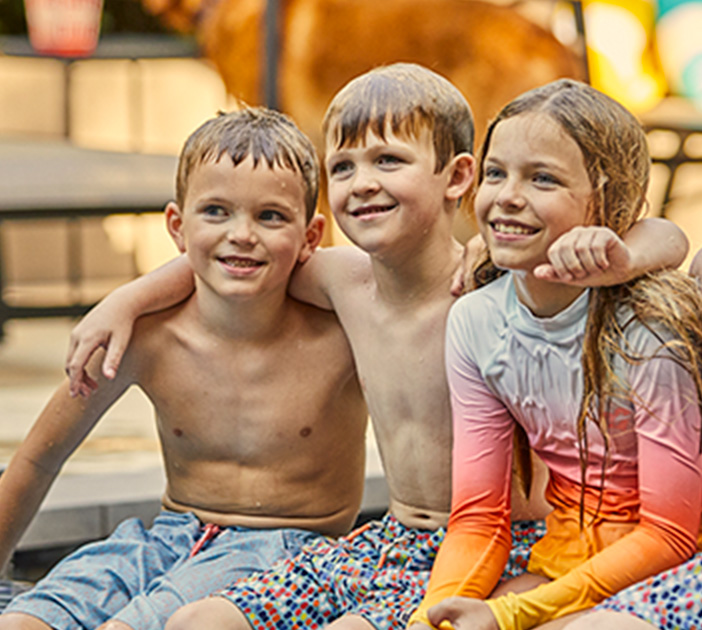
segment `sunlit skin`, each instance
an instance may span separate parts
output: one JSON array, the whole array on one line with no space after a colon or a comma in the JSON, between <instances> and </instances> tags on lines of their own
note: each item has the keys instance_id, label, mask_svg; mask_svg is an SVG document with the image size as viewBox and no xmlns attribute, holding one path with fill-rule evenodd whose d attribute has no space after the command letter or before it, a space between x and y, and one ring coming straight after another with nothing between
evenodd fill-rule
<instances>
[{"instance_id":1,"label":"sunlit skin","mask_svg":"<svg viewBox=\"0 0 702 630\"><path fill-rule=\"evenodd\" d=\"M398 137L388 131L384 140L370 132L361 145L339 148L328 144L326 161L330 203L339 225L359 248L342 247L320 250L295 272L290 285L290 296L336 312L349 338L381 453L390 492L390 512L406 526L429 530L446 524L451 494L451 417L443 354L446 315L455 298L449 293L453 273L461 261L463 248L452 238L452 225L459 199L470 191L475 161L465 152L453 157L442 171L435 173L435 155L428 131L422 131L418 137ZM206 625L224 628L250 628L240 611L223 600L212 599L183 608L169 621L168 630ZM547 509L539 490L535 506L520 505L518 492L513 496L512 515L516 518L542 517ZM370 629L370 624L359 617L346 616L328 626L335 630Z\"/></svg>"},{"instance_id":2,"label":"sunlit skin","mask_svg":"<svg viewBox=\"0 0 702 630\"><path fill-rule=\"evenodd\" d=\"M169 230L181 252L185 252L197 277L197 288L202 300L210 292L225 297L235 297L275 295L277 303L285 299L280 289L286 286L296 263L305 261L311 253L310 248L298 246L306 239L305 194L301 178L293 171L286 169L270 169L264 162L255 166L250 155L235 168L230 157L224 154L218 162L206 161L191 175L182 211L175 203L169 204L166 211Z\"/></svg>"},{"instance_id":3,"label":"sunlit skin","mask_svg":"<svg viewBox=\"0 0 702 630\"><path fill-rule=\"evenodd\" d=\"M99 419L103 412L133 384L139 385L154 405L167 479L163 503L170 510L194 513L202 522L258 528L304 528L336 536L349 530L356 518L363 489L367 413L347 339L334 314L301 303L285 295L292 268L308 259L321 238L322 218L306 223L301 177L293 171L261 165L253 169L250 159L235 167L226 156L219 163L207 162L195 168L183 210L170 203L166 213L168 228L179 248L186 252L195 271L197 290L185 301L169 309L139 318L119 372L112 381L98 375L103 353L97 353L87 368L100 387L87 399L70 397L67 380L54 394L0 480L0 565L4 564L65 459ZM18 613L0 617L2 630L49 628L33 617ZM124 623L109 621L100 630L126 630Z\"/></svg>"},{"instance_id":4,"label":"sunlit skin","mask_svg":"<svg viewBox=\"0 0 702 630\"><path fill-rule=\"evenodd\" d=\"M476 193L475 210L480 232L487 245L492 260L498 267L511 270L517 296L537 316L547 317L562 311L584 290L572 285L548 281L534 273L539 266L549 261L554 243L575 242L582 237L605 235L610 231L605 228L590 228L589 206L592 195L592 188L580 147L554 119L543 113L525 113L502 121L495 127L483 166L483 178ZM426 611L429 619L437 628L443 620L449 621L456 630L499 630L498 622L485 601L464 597L449 597ZM508 592L525 592L549 580L539 576L526 574L501 585L490 596L496 598ZM589 627L584 613L579 612L538 625L541 630L579 629ZM611 234L614 241L610 262L629 261L629 252L618 236ZM421 622L410 626L419 630L429 627ZM578 248L570 247L571 254L578 252ZM641 621L631 627L641 627Z\"/></svg>"},{"instance_id":5,"label":"sunlit skin","mask_svg":"<svg viewBox=\"0 0 702 630\"><path fill-rule=\"evenodd\" d=\"M527 113L504 120L495 128L484 163L484 176L476 194L475 211L480 231L489 249L493 261L498 267L513 270L518 297L538 315L552 315L574 300L583 289L537 279L532 271L539 265L548 262L548 248L560 237L574 228L588 224L588 205L592 191L582 152L577 144L554 119L543 113Z\"/></svg>"},{"instance_id":6,"label":"sunlit skin","mask_svg":"<svg viewBox=\"0 0 702 630\"><path fill-rule=\"evenodd\" d=\"M387 129L384 140L369 130L362 144L337 148L331 143L327 145L325 166L328 176L328 197L331 210L340 227L351 240L372 256L385 260L389 257L398 261L433 246L434 239L426 237L430 232L442 234L443 242L451 242L454 213L453 208L446 209L444 195L452 170L445 168L437 173L435 167L436 159L430 132L423 128L417 137L399 137Z\"/></svg>"},{"instance_id":7,"label":"sunlit skin","mask_svg":"<svg viewBox=\"0 0 702 630\"><path fill-rule=\"evenodd\" d=\"M581 150L575 141L551 118L543 114L528 113L507 119L495 127L483 167L483 177L475 197L475 212L480 232L489 249L492 261L499 267L512 270L518 298L537 315L548 316L557 313L575 299L583 289L540 279L534 276L534 269L549 261L548 250L560 237L573 229L588 223L588 205L592 190ZM429 619L437 626L444 619L450 620L456 630L499 630L495 617L482 600L453 596L428 610ZM544 578L526 575L505 584L493 597L509 591L528 590ZM558 620L544 626L556 630L566 624L566 620ZM420 629L429 627L417 622L410 627Z\"/></svg>"}]
</instances>

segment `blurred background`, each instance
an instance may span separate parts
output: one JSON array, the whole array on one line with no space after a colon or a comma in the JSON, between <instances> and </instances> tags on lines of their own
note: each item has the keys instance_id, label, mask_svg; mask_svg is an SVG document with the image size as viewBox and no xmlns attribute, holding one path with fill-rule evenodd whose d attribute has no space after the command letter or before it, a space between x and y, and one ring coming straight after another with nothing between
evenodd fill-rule
<instances>
[{"instance_id":1,"label":"blurred background","mask_svg":"<svg viewBox=\"0 0 702 630\"><path fill-rule=\"evenodd\" d=\"M188 133L218 110L235 107L239 99L249 103L270 103L290 113L319 146L319 123L330 96L348 79L376 64L415 59L446 74L465 92L475 109L478 130L511 97L532 86L565 75L588 79L597 87L614 96L650 123L652 148L665 164L657 164L650 194L652 214L664 213L686 230L694 251L702 246L702 230L695 205L702 182L693 165L701 157L702 97L702 0L586 0L584 4L549 0L524 0L486 13L480 2L468 0L391 0L380 4L364 0L147 0L21 0L0 0L0 138L11 143L3 154L6 175L14 163L12 190L0 188L11 211L10 191L26 210L39 180L67 178L55 165L66 155L64 169L97 159L94 154L56 154L44 172L23 178L16 172L20 151L33 146L40 158L57 143L94 151L175 156ZM79 274L79 302L90 303L133 274L146 272L175 254L159 216L105 212L103 217L53 217L46 211L39 219L4 220L1 226L2 301L16 306L74 302ZM471 232L470 220L457 224L457 235L464 240ZM326 236L326 244L345 242L332 227ZM544 30L528 30L520 16ZM31 155L22 153L24 166L34 164ZM42 201L41 209L63 203ZM80 253L75 253L76 234L80 235ZM67 197L65 204L81 205ZM25 184L26 196L16 189Z\"/></svg>"},{"instance_id":2,"label":"blurred background","mask_svg":"<svg viewBox=\"0 0 702 630\"><path fill-rule=\"evenodd\" d=\"M693 251L702 246L702 232L693 203L699 192L688 180L702 181L689 166L702 155L701 136L691 132L702 127L702 2L698 0L586 0L585 4L544 0L527 0L509 5L508 13L519 13L545 29L543 33L527 30L504 11L490 14L467 10L482 4L468 0L389 0L382 10L365 0L103 0L0 0L0 139L57 142L91 150L175 156L188 133L218 110L236 107L237 98L249 103L270 103L290 113L320 146L319 123L330 96L349 78L379 63L415 59L446 74L465 92L476 111L478 130L510 97L534 85L564 75L586 78L650 122L655 155L677 160L674 185L667 192L671 171L657 167L651 192L651 213L664 213L687 231ZM80 268L82 300L91 302L135 272L142 274L175 254L158 217L122 215L83 219ZM65 284L71 240L59 236L68 227L48 217L37 220L5 221L2 225L2 299L18 305L41 302L50 291L54 301L70 300ZM330 228L326 244L343 242L342 236ZM471 231L469 222L456 228L460 239ZM43 257L32 255L40 247Z\"/></svg>"},{"instance_id":3,"label":"blurred background","mask_svg":"<svg viewBox=\"0 0 702 630\"><path fill-rule=\"evenodd\" d=\"M331 95L352 77L380 63L416 60L448 76L466 94L475 111L478 133L502 105L521 91L564 75L587 80L635 111L647 128L655 163L647 211L654 216L664 215L682 227L691 241L691 254L702 247L702 0L528 0L510 3L467 0L110 0L0 0L0 373L0 468L8 458L61 378L68 334L77 316L113 288L175 256L159 211L171 197L176 156L186 136L205 119L241 103L268 104L290 113L321 150L320 122ZM158 469L159 457L149 405L139 392L131 392L113 410L66 469L69 474L114 474L121 471ZM470 217L463 216L455 228L460 240L472 234ZM332 225L326 235L325 244L344 244L344 238Z\"/></svg>"}]
</instances>

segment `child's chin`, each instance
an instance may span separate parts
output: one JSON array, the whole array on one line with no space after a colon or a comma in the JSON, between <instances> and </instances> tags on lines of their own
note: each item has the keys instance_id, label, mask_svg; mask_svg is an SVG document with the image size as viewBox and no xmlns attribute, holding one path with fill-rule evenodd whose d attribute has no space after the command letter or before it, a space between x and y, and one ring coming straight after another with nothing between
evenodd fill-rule
<instances>
[{"instance_id":1,"label":"child's chin","mask_svg":"<svg viewBox=\"0 0 702 630\"><path fill-rule=\"evenodd\" d=\"M514 253L494 251L491 254L491 259L493 263L497 268L505 270L531 272L540 264L548 260L540 260L532 256L528 257L515 255Z\"/></svg>"},{"instance_id":2,"label":"child's chin","mask_svg":"<svg viewBox=\"0 0 702 630\"><path fill-rule=\"evenodd\" d=\"M508 257L502 257L498 256L491 259L493 263L498 269L506 271L512 271L523 270L524 266L518 261L516 261Z\"/></svg>"}]
</instances>

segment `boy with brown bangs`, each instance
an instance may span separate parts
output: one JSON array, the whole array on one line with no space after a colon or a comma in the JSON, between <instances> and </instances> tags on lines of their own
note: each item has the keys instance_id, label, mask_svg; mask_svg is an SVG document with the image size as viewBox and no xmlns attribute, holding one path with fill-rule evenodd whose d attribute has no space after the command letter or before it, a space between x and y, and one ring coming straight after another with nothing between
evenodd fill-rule
<instances>
[{"instance_id":1,"label":"boy with brown bangs","mask_svg":"<svg viewBox=\"0 0 702 630\"><path fill-rule=\"evenodd\" d=\"M363 527L337 541L325 540L306 547L301 554L269 571L238 583L217 597L185 607L168 622L167 630L190 628L318 628L378 630L403 627L408 613L419 603L446 524L450 502L451 419L443 358L443 340L447 313L453 301L450 289L453 274L461 261L464 249L452 238L453 219L460 201L470 189L474 172L472 115L465 99L445 78L414 64L397 64L372 71L349 83L333 100L324 122L330 207L341 228L357 246L319 250L294 276L289 289L296 298L336 311L351 343L383 461L390 492L389 513L380 521ZM615 250L623 261L630 249L600 236L584 248L580 239L554 251L553 266L544 272L615 278L625 272L606 270L606 252ZM137 309L132 301L114 309L121 314L106 326L92 324L94 330L79 329L77 352L70 366L79 383L81 360L96 340L104 341L103 331L115 331L117 322L156 301L144 294ZM643 227L631 237L636 250L650 252L652 242L661 242L660 232ZM528 523L515 526L516 536L527 544L541 529ZM512 574L523 572L527 559L513 554ZM112 358L118 358L125 335L122 329ZM626 273L646 266L632 257ZM573 251L586 250L590 258L573 260ZM672 258L668 239L659 258ZM181 276L183 263L177 263L169 272ZM671 239L685 239L671 226ZM513 518L528 516L515 510Z\"/></svg>"},{"instance_id":2,"label":"boy with brown bangs","mask_svg":"<svg viewBox=\"0 0 702 630\"><path fill-rule=\"evenodd\" d=\"M310 257L322 234L324 220L315 214L319 165L312 145L285 115L263 109L249 109L211 119L190 135L178 162L177 201L166 205L167 229L195 272L196 290L186 301L165 311L140 318L119 373L114 380L99 379L99 390L87 400L70 396L67 382L55 393L0 479L0 564L4 564L66 459L109 407L132 384L139 385L154 404L167 478L162 512L148 531L136 518L123 522L107 540L88 545L67 558L33 589L13 600L0 618L0 628L36 630L79 628L125 629L162 628L170 615L182 606L295 553L305 543L323 535L337 536L350 530L358 513L363 487L366 410L346 338L334 314L300 303L286 296L291 272ZM99 355L88 368L95 374Z\"/></svg>"}]
</instances>

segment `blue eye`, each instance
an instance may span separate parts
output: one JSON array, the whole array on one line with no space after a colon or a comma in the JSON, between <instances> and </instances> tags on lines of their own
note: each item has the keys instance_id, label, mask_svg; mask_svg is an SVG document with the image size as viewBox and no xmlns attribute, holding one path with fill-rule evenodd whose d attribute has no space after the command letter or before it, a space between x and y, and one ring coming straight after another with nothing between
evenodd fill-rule
<instances>
[{"instance_id":1,"label":"blue eye","mask_svg":"<svg viewBox=\"0 0 702 630\"><path fill-rule=\"evenodd\" d=\"M281 222L285 221L285 216L280 212L276 210L272 210L268 209L261 212L259 216L262 221L267 222Z\"/></svg>"},{"instance_id":2,"label":"blue eye","mask_svg":"<svg viewBox=\"0 0 702 630\"><path fill-rule=\"evenodd\" d=\"M550 186L558 185L560 183L558 179L549 173L543 172L534 173L533 180L536 184Z\"/></svg>"},{"instance_id":3,"label":"blue eye","mask_svg":"<svg viewBox=\"0 0 702 630\"><path fill-rule=\"evenodd\" d=\"M206 216L215 218L218 217L222 217L226 215L226 210L220 206L212 204L207 206L203 208L201 212Z\"/></svg>"},{"instance_id":4,"label":"blue eye","mask_svg":"<svg viewBox=\"0 0 702 630\"><path fill-rule=\"evenodd\" d=\"M393 166L402 163L402 160L398 157L394 155L388 154L383 154L378 158L377 163L382 166Z\"/></svg>"},{"instance_id":5,"label":"blue eye","mask_svg":"<svg viewBox=\"0 0 702 630\"><path fill-rule=\"evenodd\" d=\"M498 167L492 166L487 166L484 171L484 179L489 180L495 180L504 177L504 171Z\"/></svg>"},{"instance_id":6,"label":"blue eye","mask_svg":"<svg viewBox=\"0 0 702 630\"><path fill-rule=\"evenodd\" d=\"M329 167L329 171L330 175L334 175L341 176L351 171L353 167L352 163L349 161L340 161L333 164Z\"/></svg>"}]
</instances>

